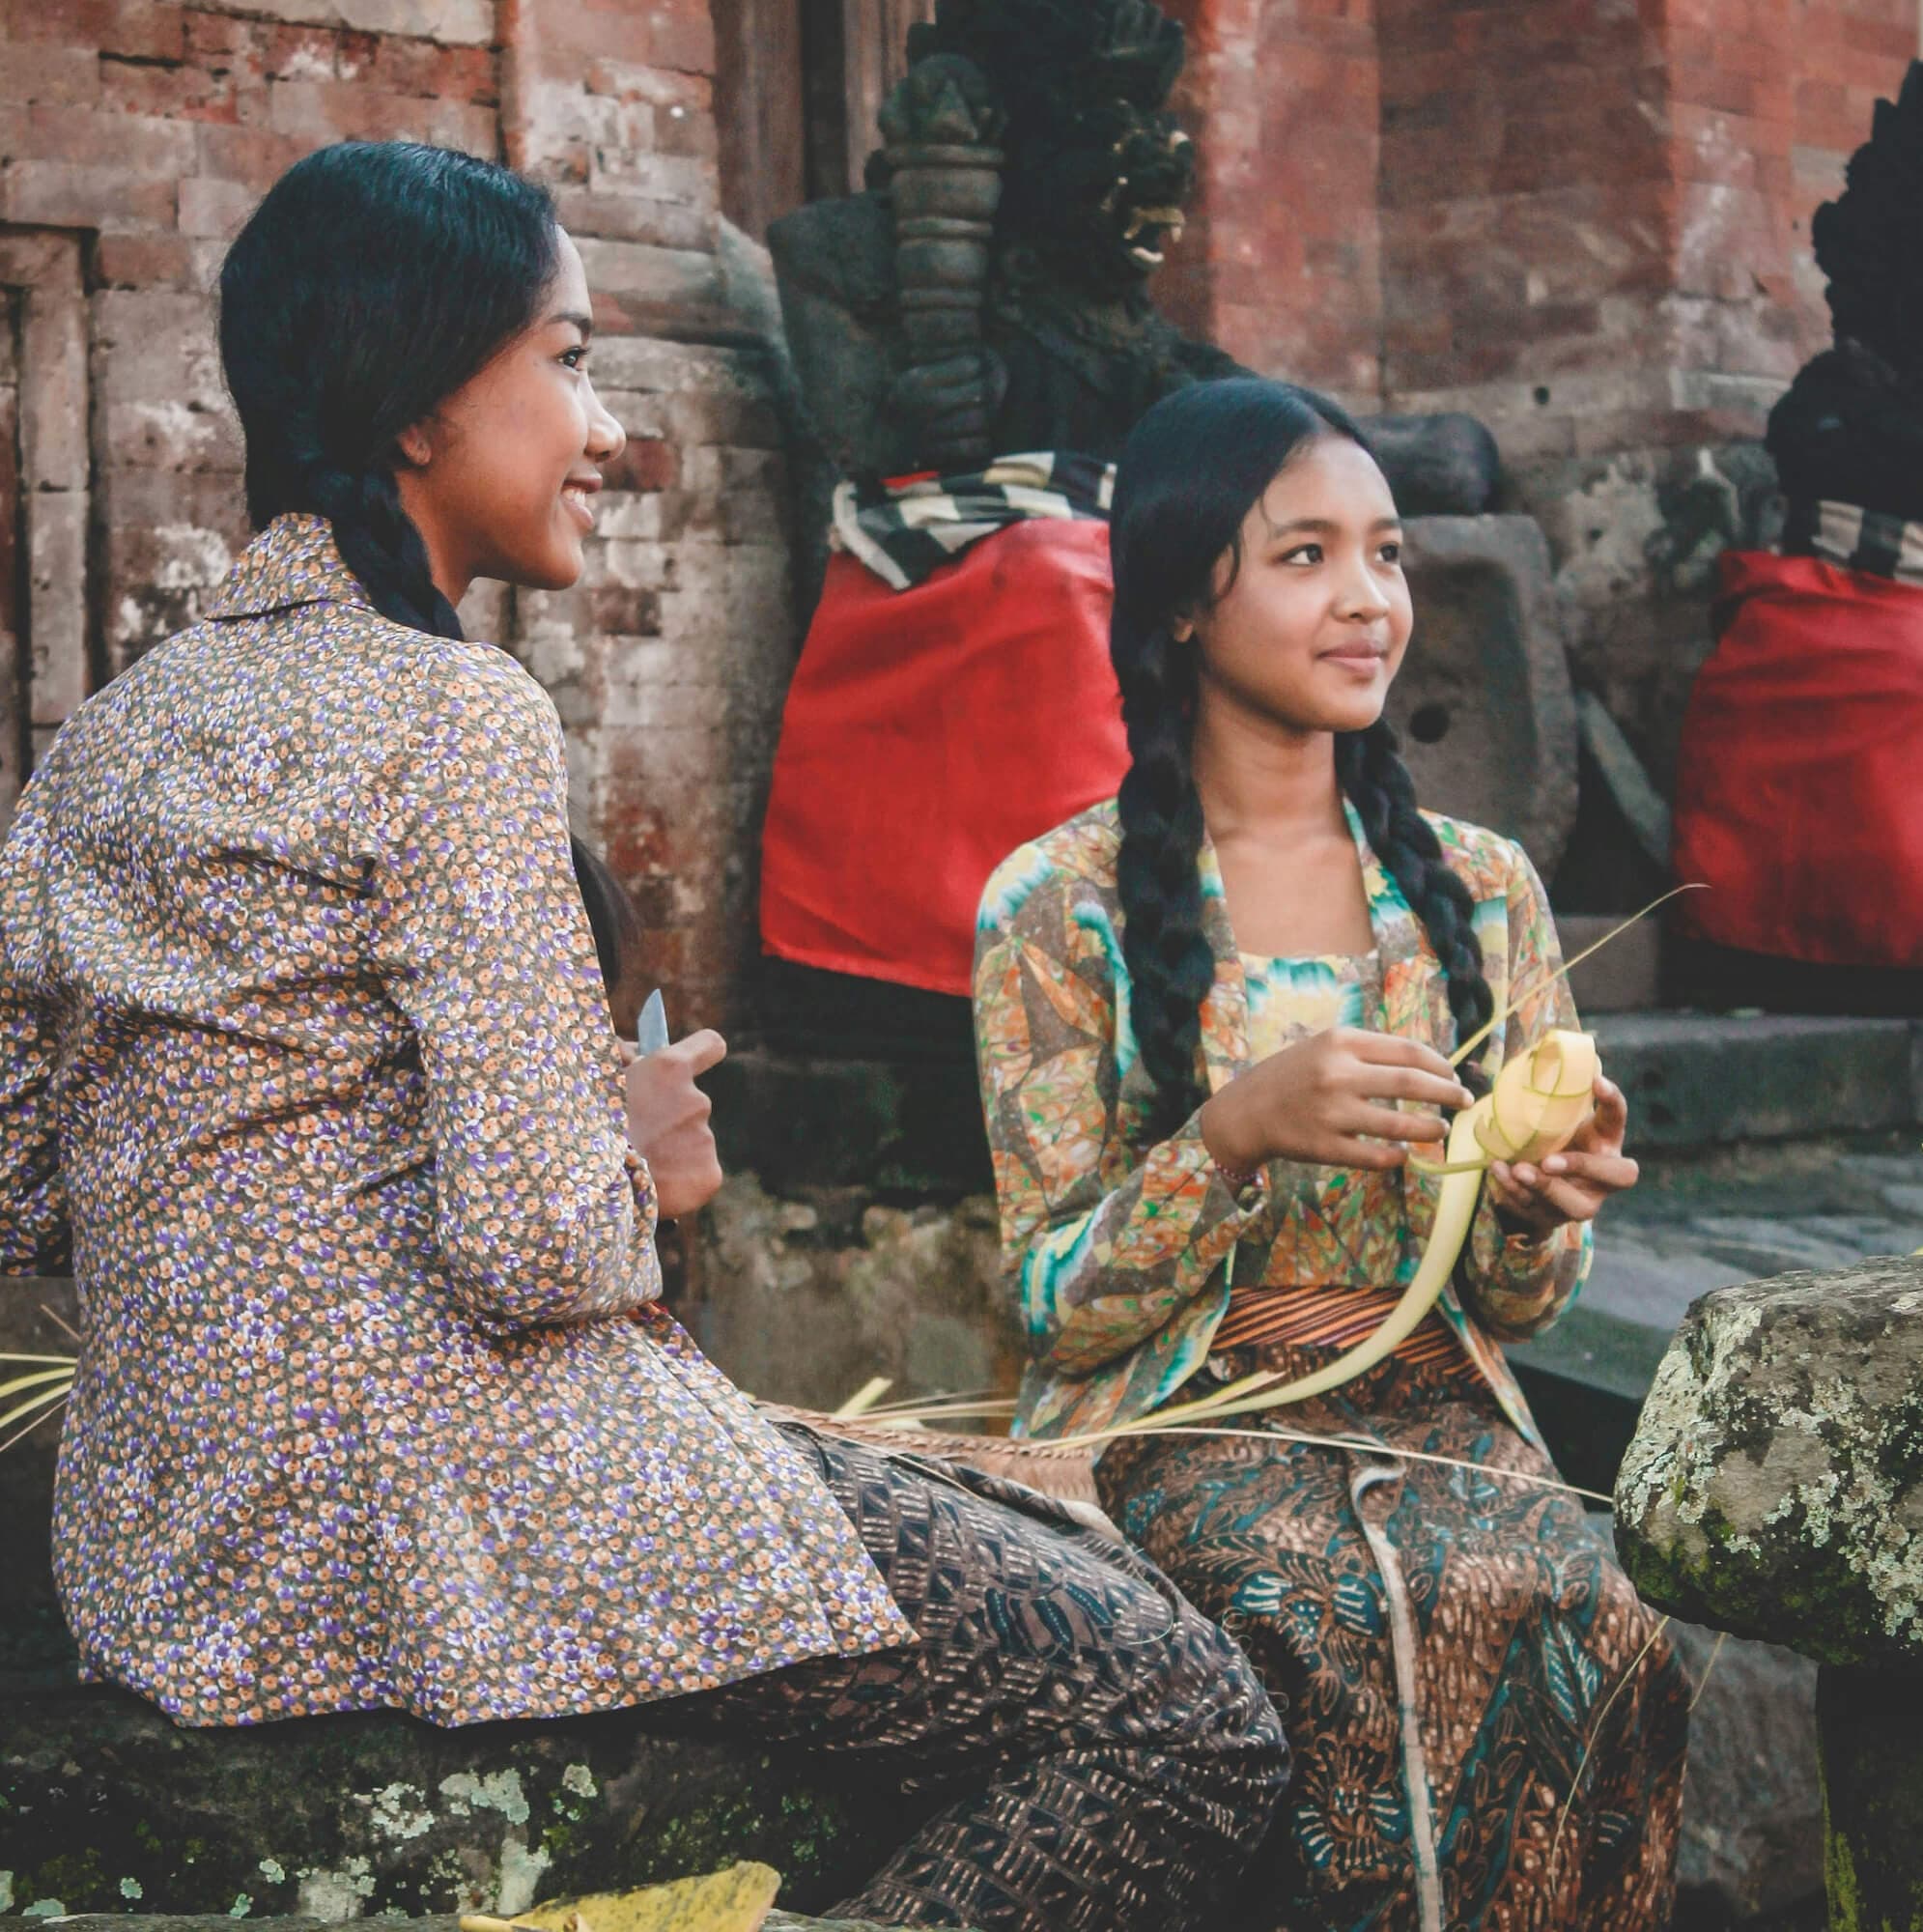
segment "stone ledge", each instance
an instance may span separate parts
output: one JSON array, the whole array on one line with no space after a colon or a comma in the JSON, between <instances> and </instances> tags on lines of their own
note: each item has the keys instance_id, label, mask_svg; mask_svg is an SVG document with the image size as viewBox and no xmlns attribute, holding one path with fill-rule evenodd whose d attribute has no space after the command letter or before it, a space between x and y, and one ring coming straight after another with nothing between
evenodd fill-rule
<instances>
[{"instance_id":1,"label":"stone ledge","mask_svg":"<svg viewBox=\"0 0 1923 1932\"><path fill-rule=\"evenodd\" d=\"M442 1729L395 1713L372 1713L223 1730L183 1730L142 1699L101 1686L10 1695L0 1705L0 1861L14 1912L56 1900L69 1914L145 1912L322 1918L522 1911L537 1899L663 1882L754 1858L784 1874L783 1906L815 1910L851 1890L917 1821L915 1808L884 1773L785 1751L673 1740L660 1734L664 1708L527 1724L506 1723Z\"/></svg>"},{"instance_id":2,"label":"stone ledge","mask_svg":"<svg viewBox=\"0 0 1923 1932\"><path fill-rule=\"evenodd\" d=\"M1923 1098L1912 1073L1915 1032L1907 1020L1780 1016L1736 1017L1681 1011L1601 1015L1595 1024L1605 1068L1628 1095L1632 1137L1636 1147L1667 1151L1870 1131L1909 1125L1923 1116Z\"/></svg>"}]
</instances>

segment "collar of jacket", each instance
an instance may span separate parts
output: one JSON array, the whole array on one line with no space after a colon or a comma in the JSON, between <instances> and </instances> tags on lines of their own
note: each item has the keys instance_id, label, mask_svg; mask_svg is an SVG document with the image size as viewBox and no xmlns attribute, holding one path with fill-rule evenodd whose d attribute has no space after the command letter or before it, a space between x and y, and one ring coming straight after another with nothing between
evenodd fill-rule
<instances>
[{"instance_id":1,"label":"collar of jacket","mask_svg":"<svg viewBox=\"0 0 1923 1932\"><path fill-rule=\"evenodd\" d=\"M261 616L300 606L327 602L372 610L371 600L340 556L327 519L317 515L293 512L275 519L251 541L224 583L204 608L205 618L218 620Z\"/></svg>"}]
</instances>

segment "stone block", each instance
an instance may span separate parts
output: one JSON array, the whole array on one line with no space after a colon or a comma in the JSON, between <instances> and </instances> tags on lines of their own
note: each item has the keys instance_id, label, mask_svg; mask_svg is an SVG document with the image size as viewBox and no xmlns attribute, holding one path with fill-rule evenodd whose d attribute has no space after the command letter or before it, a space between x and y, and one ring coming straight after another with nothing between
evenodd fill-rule
<instances>
[{"instance_id":1,"label":"stone block","mask_svg":"<svg viewBox=\"0 0 1923 1932\"><path fill-rule=\"evenodd\" d=\"M1724 1927L1821 1923L1824 1889L1824 1808L1817 1742L1817 1668L1809 1661L1776 1645L1747 1642L1672 1619L1668 1632L1697 1690L1690 1717L1678 1865L1678 1926Z\"/></svg>"},{"instance_id":2,"label":"stone block","mask_svg":"<svg viewBox=\"0 0 1923 1932\"><path fill-rule=\"evenodd\" d=\"M878 1374L890 1378L891 1398L1011 1389L1020 1367L1020 1344L1003 1288L995 1204L987 1195L891 1207L863 1189L767 1189L752 1173L733 1173L695 1229L677 1312L708 1354L737 1382L764 1399L833 1409Z\"/></svg>"},{"instance_id":3,"label":"stone block","mask_svg":"<svg viewBox=\"0 0 1923 1932\"><path fill-rule=\"evenodd\" d=\"M495 36L495 0L249 0L248 12L276 21L335 27L432 41L444 45L491 45Z\"/></svg>"},{"instance_id":4,"label":"stone block","mask_svg":"<svg viewBox=\"0 0 1923 1932\"><path fill-rule=\"evenodd\" d=\"M1783 1016L1719 1017L1688 1012L1602 1014L1596 1027L1605 1067L1628 1098L1634 1136L1639 1145L1667 1151L1905 1126L1919 1117L1909 1069L1910 1023L1903 1020Z\"/></svg>"},{"instance_id":5,"label":"stone block","mask_svg":"<svg viewBox=\"0 0 1923 1932\"><path fill-rule=\"evenodd\" d=\"M32 0L18 0L5 12L6 37L34 44L53 43L88 48L125 57L177 63L184 51L183 9L169 0L61 0L58 6L34 4Z\"/></svg>"},{"instance_id":6,"label":"stone block","mask_svg":"<svg viewBox=\"0 0 1923 1932\"><path fill-rule=\"evenodd\" d=\"M0 173L0 222L90 230L116 227L171 226L175 220L176 189L173 177L143 178L112 165L92 166L20 158Z\"/></svg>"},{"instance_id":7,"label":"stone block","mask_svg":"<svg viewBox=\"0 0 1923 1932\"><path fill-rule=\"evenodd\" d=\"M0 1705L0 1870L10 1872L14 1911L125 1914L134 1900L146 1911L241 1917L291 1913L317 1921L481 1910L510 1915L544 1897L650 1884L756 1859L783 1873L783 1902L806 1909L844 1894L914 1821L899 1793L844 1760L830 1767L774 1751L677 1741L665 1715L635 1713L443 1729L392 1713L354 1714L223 1730L181 1730L146 1702L114 1689L76 1687L14 1694Z\"/></svg>"},{"instance_id":8,"label":"stone block","mask_svg":"<svg viewBox=\"0 0 1923 1932\"><path fill-rule=\"evenodd\" d=\"M230 242L259 203L260 195L250 184L195 176L180 183L179 224L183 234Z\"/></svg>"},{"instance_id":9,"label":"stone block","mask_svg":"<svg viewBox=\"0 0 1923 1932\"><path fill-rule=\"evenodd\" d=\"M1584 1015L1648 1010L1657 1006L1660 980L1661 926L1650 920L1614 938L1609 937L1621 922L1609 918L1559 915L1556 922L1560 948L1566 959L1572 958L1598 942L1609 941L1593 957L1571 971L1568 980L1579 1012Z\"/></svg>"},{"instance_id":10,"label":"stone block","mask_svg":"<svg viewBox=\"0 0 1923 1932\"><path fill-rule=\"evenodd\" d=\"M89 495L82 491L42 491L30 497L27 509L27 552L30 625L30 719L34 726L58 726L86 697L90 685L87 640L87 545Z\"/></svg>"},{"instance_id":11,"label":"stone block","mask_svg":"<svg viewBox=\"0 0 1923 1932\"><path fill-rule=\"evenodd\" d=\"M0 63L0 101L42 102L84 105L99 99L100 89L100 56L87 45L42 45L14 41L8 45L6 61Z\"/></svg>"},{"instance_id":12,"label":"stone block","mask_svg":"<svg viewBox=\"0 0 1923 1932\"><path fill-rule=\"evenodd\" d=\"M1627 1572L1650 1602L1692 1621L1789 1646L1821 1662L1914 1668L1923 1652L1923 1393L1915 1358L1923 1332L1923 1259L1877 1258L1827 1275L1797 1273L1714 1292L1692 1306L1658 1371L1616 1486L1618 1546Z\"/></svg>"},{"instance_id":13,"label":"stone block","mask_svg":"<svg viewBox=\"0 0 1923 1932\"><path fill-rule=\"evenodd\" d=\"M87 314L79 293L34 287L28 291L21 312L22 398L21 432L22 481L29 489L85 492L89 482Z\"/></svg>"},{"instance_id":14,"label":"stone block","mask_svg":"<svg viewBox=\"0 0 1923 1932\"><path fill-rule=\"evenodd\" d=\"M1408 571L1417 622L1413 641L1388 705L1424 804L1518 838L1543 875L1551 873L1575 817L1576 719L1547 549L1539 526L1526 517L1416 518L1407 523Z\"/></svg>"}]
</instances>

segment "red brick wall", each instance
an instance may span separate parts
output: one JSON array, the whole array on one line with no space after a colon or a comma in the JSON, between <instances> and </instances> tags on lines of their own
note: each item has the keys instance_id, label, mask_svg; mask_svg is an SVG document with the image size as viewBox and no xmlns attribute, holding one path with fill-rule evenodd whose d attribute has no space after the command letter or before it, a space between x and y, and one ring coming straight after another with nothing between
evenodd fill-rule
<instances>
[{"instance_id":1,"label":"red brick wall","mask_svg":"<svg viewBox=\"0 0 1923 1932\"><path fill-rule=\"evenodd\" d=\"M1380 114L1374 0L1183 0L1172 8L1188 34L1189 58L1175 107L1199 144L1202 166L1194 221L1155 292L1168 312L1186 327L1220 343L1251 367L1333 390L1349 403L1371 408L1379 396L1381 311L1377 190Z\"/></svg>"},{"instance_id":2,"label":"red brick wall","mask_svg":"<svg viewBox=\"0 0 1923 1932\"><path fill-rule=\"evenodd\" d=\"M23 630L32 664L0 694L0 734L18 741L22 701L41 739L90 687L194 615L245 539L238 444L219 378L209 290L227 240L273 179L311 148L346 136L419 138L510 158L551 185L596 286L602 384L633 439L580 592L556 599L479 588L466 612L470 630L518 649L568 717L577 825L608 849L648 909L656 971L671 986L677 1022L729 1017L753 954L752 855L763 780L792 648L778 440L754 348L725 301L716 264L713 41L705 0L356 0L350 31L334 0L0 0L0 317L16 321L0 371L0 432L45 473L0 507L35 562ZM19 763L0 754L0 807Z\"/></svg>"}]
</instances>

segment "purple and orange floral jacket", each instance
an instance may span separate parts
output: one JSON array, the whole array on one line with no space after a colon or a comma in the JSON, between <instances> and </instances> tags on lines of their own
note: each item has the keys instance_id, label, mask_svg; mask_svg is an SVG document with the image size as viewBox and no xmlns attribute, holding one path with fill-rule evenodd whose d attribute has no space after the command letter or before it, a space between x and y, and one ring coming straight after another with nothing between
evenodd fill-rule
<instances>
[{"instance_id":1,"label":"purple and orange floral jacket","mask_svg":"<svg viewBox=\"0 0 1923 1932\"><path fill-rule=\"evenodd\" d=\"M87 1331L61 1447L55 1511L55 1573L87 1671L141 1690L184 1721L208 1725L390 1704L446 1722L586 1711L708 1689L800 1660L913 1640L856 1534L822 1483L656 1305L655 1197L624 1136L620 1064L570 862L561 732L550 699L507 653L400 628L374 611L319 519L284 517L254 541L203 622L158 646L72 717L37 769L0 858L0 1269L71 1263Z\"/></svg>"}]
</instances>

